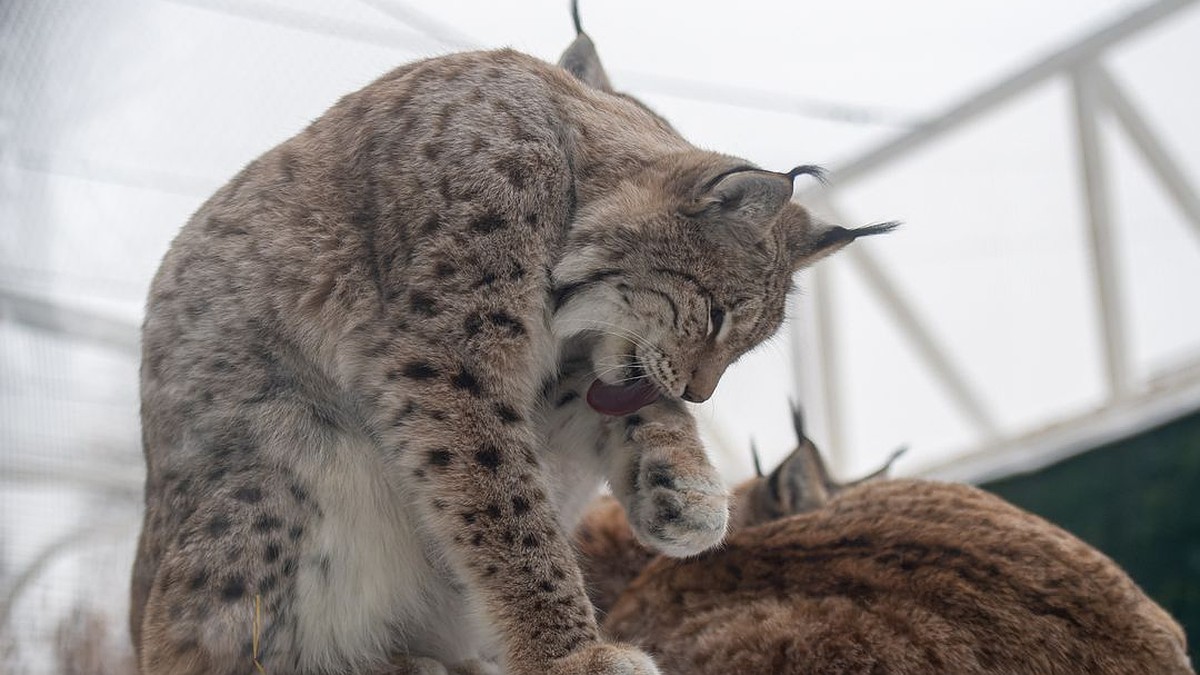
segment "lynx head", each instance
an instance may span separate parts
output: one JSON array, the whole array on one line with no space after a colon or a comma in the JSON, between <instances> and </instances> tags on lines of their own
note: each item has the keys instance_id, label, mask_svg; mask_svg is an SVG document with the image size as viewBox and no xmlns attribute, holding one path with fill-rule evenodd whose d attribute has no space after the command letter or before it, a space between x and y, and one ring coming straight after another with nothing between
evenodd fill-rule
<instances>
[{"instance_id":1,"label":"lynx head","mask_svg":"<svg viewBox=\"0 0 1200 675\"><path fill-rule=\"evenodd\" d=\"M797 514L813 511L821 508L839 493L864 483L886 478L894 462L907 450L903 447L893 452L882 467L867 476L848 483L840 483L831 476L817 447L805 434L802 411L793 405L792 418L798 445L769 475L763 475L755 451L754 456L756 477L737 487L735 491L731 529L738 529Z\"/></svg>"},{"instance_id":2,"label":"lynx head","mask_svg":"<svg viewBox=\"0 0 1200 675\"><path fill-rule=\"evenodd\" d=\"M662 396L697 402L708 400L729 364L774 333L780 324L794 272L862 236L891 230L893 223L850 229L823 224L792 200L793 181L799 174L821 175L818 168L804 165L786 173L769 172L736 158L691 148L667 151L643 165L601 195L579 206L563 255L554 270L554 330L559 339L584 341L597 377L588 394L588 402L600 413L626 415ZM612 92L591 40L580 30L576 14L577 37L559 64L593 88Z\"/></svg>"}]
</instances>

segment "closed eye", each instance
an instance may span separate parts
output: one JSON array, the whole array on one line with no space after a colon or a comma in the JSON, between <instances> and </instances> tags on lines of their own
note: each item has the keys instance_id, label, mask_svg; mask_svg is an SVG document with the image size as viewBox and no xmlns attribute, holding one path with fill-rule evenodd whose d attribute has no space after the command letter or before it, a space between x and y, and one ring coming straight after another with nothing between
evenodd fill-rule
<instances>
[{"instance_id":1,"label":"closed eye","mask_svg":"<svg viewBox=\"0 0 1200 675\"><path fill-rule=\"evenodd\" d=\"M717 307L712 307L710 311L707 335L710 337L719 333L724 323L725 317L725 311Z\"/></svg>"}]
</instances>

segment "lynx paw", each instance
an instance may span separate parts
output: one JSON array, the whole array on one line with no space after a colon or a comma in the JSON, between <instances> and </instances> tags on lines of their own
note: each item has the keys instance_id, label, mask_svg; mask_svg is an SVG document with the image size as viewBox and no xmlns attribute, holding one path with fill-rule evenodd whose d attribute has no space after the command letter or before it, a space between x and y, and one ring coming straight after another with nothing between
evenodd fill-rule
<instances>
[{"instance_id":1,"label":"lynx paw","mask_svg":"<svg viewBox=\"0 0 1200 675\"><path fill-rule=\"evenodd\" d=\"M661 461L643 461L639 469L636 487L630 499L629 519L635 533L641 542L671 557L684 557L702 552L720 543L725 534L728 518L728 495L712 470L683 475L671 465Z\"/></svg>"},{"instance_id":2,"label":"lynx paw","mask_svg":"<svg viewBox=\"0 0 1200 675\"><path fill-rule=\"evenodd\" d=\"M549 675L660 675L660 671L647 654L631 646L617 644L599 643L581 649L564 658L556 660L549 671Z\"/></svg>"}]
</instances>

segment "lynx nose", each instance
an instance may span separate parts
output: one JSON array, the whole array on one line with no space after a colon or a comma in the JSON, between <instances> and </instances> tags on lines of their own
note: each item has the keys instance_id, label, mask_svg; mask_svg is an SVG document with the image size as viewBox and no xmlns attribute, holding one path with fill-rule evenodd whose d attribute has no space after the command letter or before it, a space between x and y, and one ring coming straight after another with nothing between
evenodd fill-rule
<instances>
[{"instance_id":1,"label":"lynx nose","mask_svg":"<svg viewBox=\"0 0 1200 675\"><path fill-rule=\"evenodd\" d=\"M693 371L692 376L682 395L683 399L690 402L699 403L708 400L712 395L724 371L727 364L715 361L708 363L703 363Z\"/></svg>"}]
</instances>

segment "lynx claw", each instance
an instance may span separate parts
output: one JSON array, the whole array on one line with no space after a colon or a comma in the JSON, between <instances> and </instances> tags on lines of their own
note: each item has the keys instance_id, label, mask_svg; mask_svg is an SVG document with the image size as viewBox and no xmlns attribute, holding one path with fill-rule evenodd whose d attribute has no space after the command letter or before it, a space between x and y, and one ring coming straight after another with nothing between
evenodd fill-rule
<instances>
[{"instance_id":1,"label":"lynx claw","mask_svg":"<svg viewBox=\"0 0 1200 675\"><path fill-rule=\"evenodd\" d=\"M607 643L599 643L581 649L554 662L547 675L660 675L660 671L655 665L649 655L631 646Z\"/></svg>"}]
</instances>

